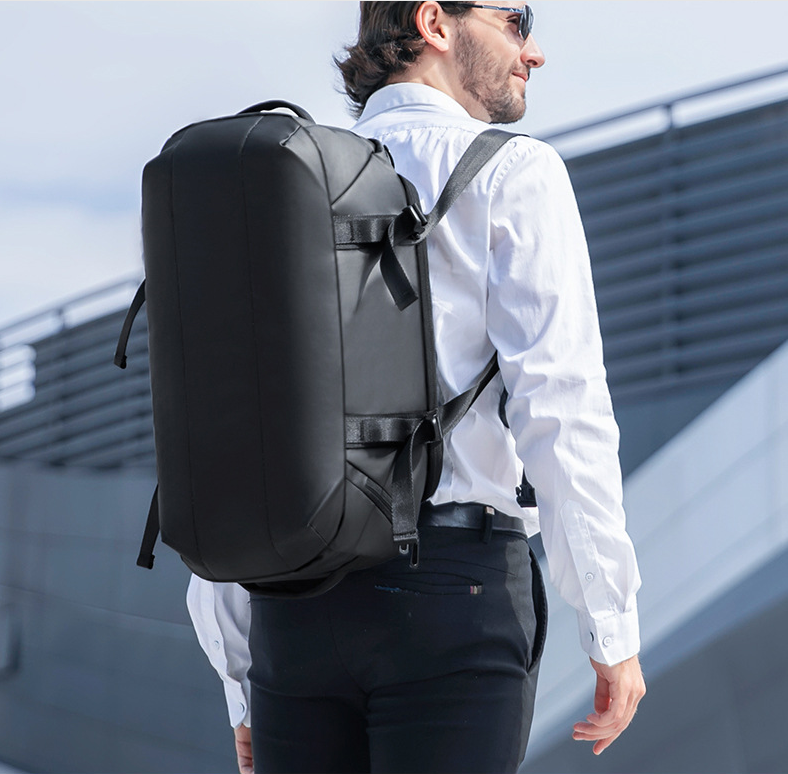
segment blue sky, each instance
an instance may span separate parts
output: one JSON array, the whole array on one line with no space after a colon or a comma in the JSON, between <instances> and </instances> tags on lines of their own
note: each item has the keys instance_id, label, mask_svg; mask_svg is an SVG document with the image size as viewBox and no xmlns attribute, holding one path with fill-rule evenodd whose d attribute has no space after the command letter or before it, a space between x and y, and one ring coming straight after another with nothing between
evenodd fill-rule
<instances>
[{"instance_id":1,"label":"blue sky","mask_svg":"<svg viewBox=\"0 0 788 774\"><path fill-rule=\"evenodd\" d=\"M284 98L303 104L320 122L350 127L330 57L354 38L358 4L346 0L179 2L0 2L0 29L4 30L0 67L0 325L82 292L141 272L139 229L139 183L142 166L178 127L195 120L230 113L267 98ZM529 111L516 129L540 137L566 126L684 92L788 65L784 33L788 26L788 1L752 0L746 3L675 0L546 0L534 3L536 36L547 56L547 64L529 83Z\"/></svg>"}]
</instances>

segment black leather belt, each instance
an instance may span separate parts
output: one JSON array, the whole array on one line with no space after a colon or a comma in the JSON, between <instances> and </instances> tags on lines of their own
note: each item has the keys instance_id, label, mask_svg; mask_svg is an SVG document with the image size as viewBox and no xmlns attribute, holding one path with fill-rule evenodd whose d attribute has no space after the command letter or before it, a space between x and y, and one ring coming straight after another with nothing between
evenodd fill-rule
<instances>
[{"instance_id":1,"label":"black leather belt","mask_svg":"<svg viewBox=\"0 0 788 774\"><path fill-rule=\"evenodd\" d=\"M429 503L422 503L418 523L420 527L449 527L498 532L514 532L525 533L524 523L522 519L505 514L489 506L476 503L451 503L436 505Z\"/></svg>"}]
</instances>

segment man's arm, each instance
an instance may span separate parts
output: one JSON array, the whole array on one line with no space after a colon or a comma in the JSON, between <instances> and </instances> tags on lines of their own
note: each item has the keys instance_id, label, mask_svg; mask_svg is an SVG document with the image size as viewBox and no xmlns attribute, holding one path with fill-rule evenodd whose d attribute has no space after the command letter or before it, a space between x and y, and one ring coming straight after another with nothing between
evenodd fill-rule
<instances>
[{"instance_id":1,"label":"man's arm","mask_svg":"<svg viewBox=\"0 0 788 774\"><path fill-rule=\"evenodd\" d=\"M230 723L234 727L249 723L249 687L247 672L251 662L248 642L251 614L248 593L240 585L228 583L213 583L192 575L187 594L187 605L199 643L222 681L225 693Z\"/></svg>"},{"instance_id":2,"label":"man's arm","mask_svg":"<svg viewBox=\"0 0 788 774\"><path fill-rule=\"evenodd\" d=\"M636 657L640 647L636 601L640 578L632 544L626 532L620 467L618 459L618 431L607 386L590 265L583 229L565 166L551 147L523 139L509 160L493 198L491 212L491 255L488 290L488 334L497 351L503 380L510 397L505 411L530 482L536 487L542 534L553 586L577 612L581 642L598 674L595 711L577 732L596 741L595 751L600 752L620 734L631 719L644 690Z\"/></svg>"},{"instance_id":3,"label":"man's arm","mask_svg":"<svg viewBox=\"0 0 788 774\"><path fill-rule=\"evenodd\" d=\"M234 729L236 755L240 774L253 774L250 724L248 669L251 663L248 641L250 618L249 594L239 584L213 583L192 575L187 593L187 606L200 644L223 683L230 722Z\"/></svg>"}]
</instances>

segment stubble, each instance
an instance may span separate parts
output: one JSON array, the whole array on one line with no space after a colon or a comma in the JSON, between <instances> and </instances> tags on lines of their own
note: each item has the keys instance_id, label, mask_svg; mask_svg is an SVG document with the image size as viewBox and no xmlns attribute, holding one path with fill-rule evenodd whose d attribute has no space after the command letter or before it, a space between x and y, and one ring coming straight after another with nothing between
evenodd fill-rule
<instances>
[{"instance_id":1,"label":"stubble","mask_svg":"<svg viewBox=\"0 0 788 774\"><path fill-rule=\"evenodd\" d=\"M456 57L460 69L459 76L462 87L479 102L489 115L492 123L512 123L523 117L526 108L525 99L514 92L510 84L513 67L496 61L494 55L486 49L464 29L459 28L456 43Z\"/></svg>"}]
</instances>

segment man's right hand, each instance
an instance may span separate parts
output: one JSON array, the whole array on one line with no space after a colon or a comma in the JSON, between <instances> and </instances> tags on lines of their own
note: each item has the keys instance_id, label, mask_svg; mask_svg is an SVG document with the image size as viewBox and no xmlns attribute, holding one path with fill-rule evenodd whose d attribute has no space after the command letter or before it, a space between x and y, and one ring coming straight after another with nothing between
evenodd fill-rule
<instances>
[{"instance_id":1,"label":"man's right hand","mask_svg":"<svg viewBox=\"0 0 788 774\"><path fill-rule=\"evenodd\" d=\"M238 764L240 774L253 774L253 761L250 728L242 724L234 729L235 735L235 742Z\"/></svg>"},{"instance_id":2,"label":"man's right hand","mask_svg":"<svg viewBox=\"0 0 788 774\"><path fill-rule=\"evenodd\" d=\"M587 716L586 721L574 724L573 739L594 742L593 751L597 756L614 742L629 725L646 690L638 658L635 656L612 667L590 660L597 675L597 683L594 701L595 712Z\"/></svg>"}]
</instances>

